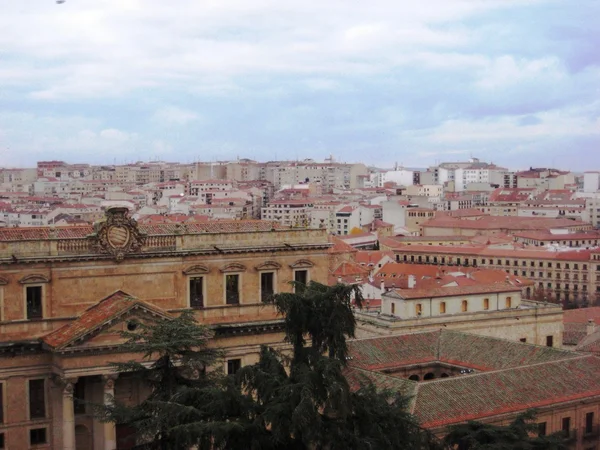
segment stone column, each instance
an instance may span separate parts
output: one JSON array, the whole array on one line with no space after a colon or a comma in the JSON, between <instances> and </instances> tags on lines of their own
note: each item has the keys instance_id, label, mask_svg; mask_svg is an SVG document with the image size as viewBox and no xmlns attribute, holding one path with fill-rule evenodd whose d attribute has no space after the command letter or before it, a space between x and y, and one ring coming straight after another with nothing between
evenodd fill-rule
<instances>
[{"instance_id":1,"label":"stone column","mask_svg":"<svg viewBox=\"0 0 600 450\"><path fill-rule=\"evenodd\" d=\"M75 425L74 402L73 396L74 388L74 384L77 382L77 378L62 379L63 421L63 450L76 450L75 431Z\"/></svg>"},{"instance_id":2,"label":"stone column","mask_svg":"<svg viewBox=\"0 0 600 450\"><path fill-rule=\"evenodd\" d=\"M116 428L114 422L106 422L103 424L104 434L104 450L116 450ZM115 381L118 375L114 374L102 376L104 393L104 404L109 405L113 403Z\"/></svg>"}]
</instances>

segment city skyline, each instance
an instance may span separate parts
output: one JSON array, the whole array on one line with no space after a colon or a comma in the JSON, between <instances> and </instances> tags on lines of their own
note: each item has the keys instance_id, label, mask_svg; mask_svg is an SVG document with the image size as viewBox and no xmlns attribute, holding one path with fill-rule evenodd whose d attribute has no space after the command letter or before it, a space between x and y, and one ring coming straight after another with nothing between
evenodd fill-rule
<instances>
[{"instance_id":1,"label":"city skyline","mask_svg":"<svg viewBox=\"0 0 600 450\"><path fill-rule=\"evenodd\" d=\"M338 160L390 168L396 162L407 167L426 167L440 161L465 160L472 156L510 168L549 166L576 171L600 168L600 56L595 49L600 43L600 33L593 23L600 8L594 1L579 1L577 7L553 0L468 1L431 1L426 7L383 1L349 7L342 2L291 1L280 4L264 1L177 2L106 0L93 2L34 0L3 4L0 25L5 31L0 39L4 57L0 76L0 152L2 166L35 166L36 161L54 159L105 165L157 158L185 162L251 158L259 161L312 158L320 160L331 154Z\"/></svg>"}]
</instances>

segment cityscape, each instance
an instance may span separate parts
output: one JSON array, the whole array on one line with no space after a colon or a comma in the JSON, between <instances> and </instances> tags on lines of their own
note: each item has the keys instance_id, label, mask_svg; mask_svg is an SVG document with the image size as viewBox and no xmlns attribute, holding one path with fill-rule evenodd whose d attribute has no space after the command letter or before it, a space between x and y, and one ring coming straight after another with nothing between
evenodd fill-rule
<instances>
[{"instance_id":1,"label":"cityscape","mask_svg":"<svg viewBox=\"0 0 600 450\"><path fill-rule=\"evenodd\" d=\"M132 377L114 372L110 365L134 357L119 350L120 332L134 330L137 322L169 320L188 308L199 322L214 329L216 343L225 351L223 371L230 376L258 362L260 345L285 350L279 313L267 304L270 298L311 283L360 289L362 302L354 297L352 309L356 323L355 340L349 340L346 378L357 387L365 375L376 384L395 387L414 399L409 409L424 429L443 437L447 426L479 418L497 425L533 407L538 408L537 422L544 435L563 432L565 448L584 448L598 441L600 313L600 171L575 173L551 167L514 171L474 158L417 169L398 167L383 169L328 160L258 162L249 159L185 164L156 161L107 166L41 160L35 168L1 169L0 240L2 244L2 352L5 358L0 370L5 401L12 413L3 417L4 442L45 442L52 448L131 448L132 427L99 420L86 402L120 401L130 405L143 400L145 393Z\"/></svg>"},{"instance_id":2,"label":"cityscape","mask_svg":"<svg viewBox=\"0 0 600 450\"><path fill-rule=\"evenodd\" d=\"M0 0L0 450L600 450L600 36L598 0L455 0L347 2L335 0Z\"/></svg>"}]
</instances>

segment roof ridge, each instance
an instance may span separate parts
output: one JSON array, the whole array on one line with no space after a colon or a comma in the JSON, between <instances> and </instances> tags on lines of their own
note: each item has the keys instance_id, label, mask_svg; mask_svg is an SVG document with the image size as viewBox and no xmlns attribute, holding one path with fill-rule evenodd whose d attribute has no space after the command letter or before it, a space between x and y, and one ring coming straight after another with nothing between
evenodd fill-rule
<instances>
[{"instance_id":1,"label":"roof ridge","mask_svg":"<svg viewBox=\"0 0 600 450\"><path fill-rule=\"evenodd\" d=\"M478 376L482 376L502 372L522 370L527 368L551 364L563 363L566 361L574 361L589 358L594 358L597 356L590 354L580 354L579 352L571 351L569 353L577 353L578 357L565 358L556 360L539 362L540 363L527 364L514 367L508 367L500 369L489 370L468 374L464 374L459 378L464 378ZM436 382L442 382L456 379L456 377L448 377L446 378L439 378L419 382L422 384L428 384Z\"/></svg>"}]
</instances>

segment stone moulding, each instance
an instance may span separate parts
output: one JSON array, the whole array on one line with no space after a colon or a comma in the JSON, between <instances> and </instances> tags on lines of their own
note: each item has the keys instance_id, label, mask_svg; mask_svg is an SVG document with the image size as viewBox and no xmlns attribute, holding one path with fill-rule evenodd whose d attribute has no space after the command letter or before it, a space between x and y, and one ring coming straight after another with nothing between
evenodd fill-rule
<instances>
[{"instance_id":1,"label":"stone moulding","mask_svg":"<svg viewBox=\"0 0 600 450\"><path fill-rule=\"evenodd\" d=\"M300 259L289 266L293 269L297 269L310 268L314 267L314 263L309 260L305 259Z\"/></svg>"},{"instance_id":2,"label":"stone moulding","mask_svg":"<svg viewBox=\"0 0 600 450\"><path fill-rule=\"evenodd\" d=\"M32 274L24 277L19 280L19 283L24 284L31 284L48 283L50 282L50 278L40 274Z\"/></svg>"},{"instance_id":3,"label":"stone moulding","mask_svg":"<svg viewBox=\"0 0 600 450\"><path fill-rule=\"evenodd\" d=\"M223 273L241 272L245 272L247 267L239 263L231 263L221 267L220 271Z\"/></svg>"},{"instance_id":4,"label":"stone moulding","mask_svg":"<svg viewBox=\"0 0 600 450\"><path fill-rule=\"evenodd\" d=\"M270 260L262 263L254 267L257 271L268 270L277 270L281 268L282 267L279 263L275 261Z\"/></svg>"},{"instance_id":5,"label":"stone moulding","mask_svg":"<svg viewBox=\"0 0 600 450\"><path fill-rule=\"evenodd\" d=\"M198 264L189 267L183 270L184 275L201 274L208 274L211 270L206 266L202 264Z\"/></svg>"}]
</instances>

